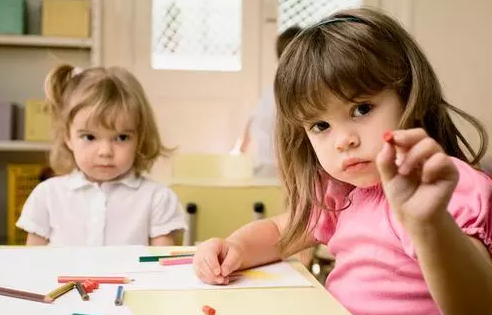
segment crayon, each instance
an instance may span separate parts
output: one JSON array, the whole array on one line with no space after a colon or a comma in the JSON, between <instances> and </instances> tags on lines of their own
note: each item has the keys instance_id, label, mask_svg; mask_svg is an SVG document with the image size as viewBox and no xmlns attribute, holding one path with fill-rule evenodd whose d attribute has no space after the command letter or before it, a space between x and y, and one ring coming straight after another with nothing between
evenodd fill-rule
<instances>
[{"instance_id":1,"label":"crayon","mask_svg":"<svg viewBox=\"0 0 492 315\"><path fill-rule=\"evenodd\" d=\"M124 293L123 286L121 285L119 286L118 286L115 300L115 304L116 306L120 306L123 305Z\"/></svg>"}]
</instances>

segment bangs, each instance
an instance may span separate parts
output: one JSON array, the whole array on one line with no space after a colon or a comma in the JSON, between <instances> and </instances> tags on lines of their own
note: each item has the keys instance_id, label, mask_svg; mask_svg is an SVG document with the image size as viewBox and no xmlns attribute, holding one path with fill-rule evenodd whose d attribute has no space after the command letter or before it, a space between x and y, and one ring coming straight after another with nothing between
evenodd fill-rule
<instances>
[{"instance_id":1,"label":"bangs","mask_svg":"<svg viewBox=\"0 0 492 315\"><path fill-rule=\"evenodd\" d=\"M130 108L123 103L117 102L112 103L100 103L95 105L92 109L90 113L89 117L87 121L87 125L101 126L102 127L109 130L120 130L127 121L134 122L135 115L131 113ZM137 128L137 125L135 124L134 128Z\"/></svg>"},{"instance_id":2,"label":"bangs","mask_svg":"<svg viewBox=\"0 0 492 315\"><path fill-rule=\"evenodd\" d=\"M375 95L385 89L401 87L406 75L401 72L401 57L394 61L386 55L377 53L381 48L372 35L370 39L364 39L364 33L370 32L369 26L359 22L344 22L336 24L321 26L305 30L293 41L291 46L281 59L275 82L276 95L279 110L284 119L296 125L309 121L328 109L327 101L332 95L346 102L354 102L359 98Z\"/></svg>"},{"instance_id":3,"label":"bangs","mask_svg":"<svg viewBox=\"0 0 492 315\"><path fill-rule=\"evenodd\" d=\"M106 129L113 130L121 129L123 124L129 121L133 123L136 131L139 127L140 123L137 100L134 100L124 89L119 87L118 84L109 78L99 83L102 88L97 88L87 91L82 96L72 112L75 113L81 108L90 107L91 111L87 120L87 125L100 126ZM79 99L75 97L74 99Z\"/></svg>"}]
</instances>

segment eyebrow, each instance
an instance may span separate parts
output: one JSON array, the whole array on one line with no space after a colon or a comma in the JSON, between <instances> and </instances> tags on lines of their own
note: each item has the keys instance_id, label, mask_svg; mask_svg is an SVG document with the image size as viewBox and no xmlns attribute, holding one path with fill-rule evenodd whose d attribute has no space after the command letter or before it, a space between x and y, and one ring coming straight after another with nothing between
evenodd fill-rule
<instances>
[{"instance_id":1,"label":"eyebrow","mask_svg":"<svg viewBox=\"0 0 492 315\"><path fill-rule=\"evenodd\" d=\"M121 134L122 133L133 133L131 134L135 133L135 130L133 129L126 129L122 131L116 131ZM93 133L95 132L85 129L79 129L78 128L77 133L81 134L82 133Z\"/></svg>"},{"instance_id":2,"label":"eyebrow","mask_svg":"<svg viewBox=\"0 0 492 315\"><path fill-rule=\"evenodd\" d=\"M86 129L79 129L78 128L77 133L91 133L93 132Z\"/></svg>"},{"instance_id":3,"label":"eyebrow","mask_svg":"<svg viewBox=\"0 0 492 315\"><path fill-rule=\"evenodd\" d=\"M126 129L121 132L119 133L135 133L135 130L133 129Z\"/></svg>"}]
</instances>

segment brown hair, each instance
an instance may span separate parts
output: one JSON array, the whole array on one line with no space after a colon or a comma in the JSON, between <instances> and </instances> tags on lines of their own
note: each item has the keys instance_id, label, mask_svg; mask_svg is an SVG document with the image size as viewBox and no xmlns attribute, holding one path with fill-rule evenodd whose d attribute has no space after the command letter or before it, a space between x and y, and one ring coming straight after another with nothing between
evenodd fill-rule
<instances>
[{"instance_id":1,"label":"brown hair","mask_svg":"<svg viewBox=\"0 0 492 315\"><path fill-rule=\"evenodd\" d=\"M57 174L67 174L77 167L72 153L65 142L69 134L69 129L74 117L82 108L92 107L91 120L109 129L114 129L117 118L121 113L128 114L134 121L137 134L137 151L134 163L134 168L138 175L144 171L149 171L156 160L159 156L168 156L172 150L167 148L162 145L155 120L154 114L141 85L131 73L120 67L105 68L101 67L80 70L69 65L60 65L52 70L48 75L45 82L45 90L47 101L52 117L54 144L50 154L50 164Z\"/></svg>"},{"instance_id":2,"label":"brown hair","mask_svg":"<svg viewBox=\"0 0 492 315\"><path fill-rule=\"evenodd\" d=\"M287 204L290 215L290 221L279 243L284 254L293 243L306 236L313 207L320 207L326 210L337 210L327 208L321 195L314 193L314 187L327 187L320 178L323 171L304 130L303 123L326 109L325 101L328 92L346 101L354 101L357 97L377 94L386 89L396 89L405 106L399 127L403 129L421 127L442 146L447 154L475 165L485 153L487 136L485 129L478 120L446 102L436 75L427 59L411 36L395 21L386 15L373 9L361 8L339 11L325 20L302 31L291 43L280 59L275 81L275 91L277 106L277 150L280 172L287 194ZM476 153L453 122L448 110L464 118L476 128L480 136L480 147ZM465 147L470 157L465 153L460 145Z\"/></svg>"},{"instance_id":3,"label":"brown hair","mask_svg":"<svg viewBox=\"0 0 492 315\"><path fill-rule=\"evenodd\" d=\"M277 58L280 58L283 52L288 45L295 37L297 35L302 31L301 27L295 25L288 28L278 35L276 42L276 48Z\"/></svg>"}]
</instances>

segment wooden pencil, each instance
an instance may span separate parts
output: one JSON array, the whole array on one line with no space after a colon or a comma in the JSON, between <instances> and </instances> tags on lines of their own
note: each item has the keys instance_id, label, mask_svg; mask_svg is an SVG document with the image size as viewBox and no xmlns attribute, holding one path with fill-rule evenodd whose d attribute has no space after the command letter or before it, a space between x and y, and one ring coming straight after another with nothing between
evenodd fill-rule
<instances>
[{"instance_id":1,"label":"wooden pencil","mask_svg":"<svg viewBox=\"0 0 492 315\"><path fill-rule=\"evenodd\" d=\"M52 303L54 299L50 297L45 295L29 292L0 287L0 295L5 296L22 299L29 300L37 302L46 303Z\"/></svg>"},{"instance_id":2,"label":"wooden pencil","mask_svg":"<svg viewBox=\"0 0 492 315\"><path fill-rule=\"evenodd\" d=\"M98 276L59 276L58 279L58 283L77 282L83 282L87 280L88 280L99 283L114 284L123 284L130 283L134 281L134 279L122 277L114 277L108 276L110 277Z\"/></svg>"},{"instance_id":3,"label":"wooden pencil","mask_svg":"<svg viewBox=\"0 0 492 315\"><path fill-rule=\"evenodd\" d=\"M80 295L83 301L88 301L90 298L86 290L82 284L81 282L76 282L75 285L75 287Z\"/></svg>"}]
</instances>

